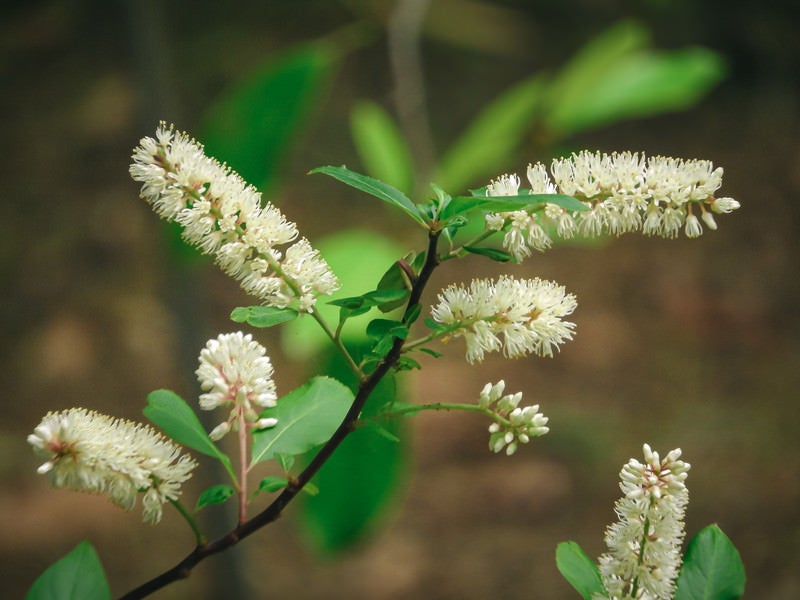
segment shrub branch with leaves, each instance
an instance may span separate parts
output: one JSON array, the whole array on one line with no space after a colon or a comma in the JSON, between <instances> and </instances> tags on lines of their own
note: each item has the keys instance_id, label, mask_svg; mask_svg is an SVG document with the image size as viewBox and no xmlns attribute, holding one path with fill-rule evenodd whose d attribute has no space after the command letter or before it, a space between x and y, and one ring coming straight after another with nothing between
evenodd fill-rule
<instances>
[{"instance_id":1,"label":"shrub branch with leaves","mask_svg":"<svg viewBox=\"0 0 800 600\"><path fill-rule=\"evenodd\" d=\"M522 392L505 394L505 382L487 383L473 403L387 404L367 415L364 409L377 386L397 372L421 368L417 353L440 356L433 343L464 338L466 361L479 364L488 353L501 352L510 359L532 355L550 357L573 336L575 325L566 319L577 307L576 297L556 282L507 276L448 285L429 309L423 297L434 270L451 260L473 254L501 262L520 261L562 239L637 231L672 238L682 229L689 238L701 235L701 222L716 230L713 214L725 214L740 207L734 199L717 196L723 172L707 161L584 152L554 161L549 171L540 163L527 168L529 188L521 189L517 175L502 175L471 195L452 196L434 184L431 200L417 204L393 186L342 167L327 166L313 169L393 206L419 226L426 238L424 247L396 261L370 292L329 301L340 310L337 324L326 321L317 306L342 285L324 258L283 214L229 168L205 154L202 144L162 123L154 138L146 137L134 151L131 176L142 184L141 195L163 219L181 224L184 240L209 256L261 304L233 310L232 320L258 328L277 326L301 318L315 320L355 377L354 388L323 375L280 397L267 351L249 332L224 333L209 341L199 357L200 409L220 411L220 423L207 433L192 408L170 390L150 393L144 413L170 440L150 428L78 408L45 416L28 441L46 461L39 470L54 486L108 496L115 504L130 510L141 495L146 521L159 521L164 503L172 504L194 532L196 547L180 562L122 597L142 598L188 575L203 559L225 550L277 519L302 489L313 489L312 479L351 433L364 426L380 427L391 419L411 416L427 410L465 410L489 418L489 449L509 454L550 430L539 405L521 405ZM621 472L624 496L615 507L620 520L605 536L610 550L594 565L574 542L560 545L557 554L557 566L584 598L730 598L740 594L744 576L734 548L716 527L700 533L682 559L683 515L688 499L685 482L689 466L675 449L662 459L645 444L643 463L632 459ZM202 492L193 510L182 503L180 489L198 463L178 446L220 461L231 480ZM194 517L199 509L237 497L239 519L227 534L209 542ZM85 544L47 571L31 590L31 599L73 561L97 565L82 574L107 598L109 589L93 551ZM367 323L368 350L356 354L343 340L342 331L348 320L375 310L383 314ZM275 460L285 475L251 482L255 465ZM236 435L238 456L233 460L218 448L217 439ZM278 494L266 507L249 515L254 498L263 493ZM304 467L295 470L295 457L314 451ZM725 566L727 577L706 569L708 562ZM699 589L723 590L710 595L696 594Z\"/></svg>"}]
</instances>

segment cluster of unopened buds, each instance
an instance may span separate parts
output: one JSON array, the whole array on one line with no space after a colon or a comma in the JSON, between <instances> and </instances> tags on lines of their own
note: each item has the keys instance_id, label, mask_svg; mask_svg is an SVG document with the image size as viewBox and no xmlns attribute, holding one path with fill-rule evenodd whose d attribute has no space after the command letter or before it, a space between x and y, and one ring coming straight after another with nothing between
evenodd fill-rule
<instances>
[{"instance_id":1,"label":"cluster of unopened buds","mask_svg":"<svg viewBox=\"0 0 800 600\"><path fill-rule=\"evenodd\" d=\"M531 438L543 436L550 431L547 426L548 418L539 411L539 405L519 406L522 396L522 392L504 395L505 382L501 380L494 384L488 382L479 395L478 406L491 412L496 420L489 426L490 437L488 446L493 452L497 453L504 449L507 455L513 455L520 444L528 443Z\"/></svg>"}]
</instances>

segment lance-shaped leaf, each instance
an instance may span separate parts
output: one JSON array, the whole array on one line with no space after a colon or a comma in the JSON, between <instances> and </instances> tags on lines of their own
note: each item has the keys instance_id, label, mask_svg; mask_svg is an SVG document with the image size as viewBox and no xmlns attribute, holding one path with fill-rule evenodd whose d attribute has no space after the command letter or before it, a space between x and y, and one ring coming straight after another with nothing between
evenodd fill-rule
<instances>
[{"instance_id":1,"label":"lance-shaped leaf","mask_svg":"<svg viewBox=\"0 0 800 600\"><path fill-rule=\"evenodd\" d=\"M717 525L710 525L698 533L688 545L684 560L676 586L675 600L734 600L743 596L745 585L745 571L740 555L731 541Z\"/></svg>"},{"instance_id":2,"label":"lance-shaped leaf","mask_svg":"<svg viewBox=\"0 0 800 600\"><path fill-rule=\"evenodd\" d=\"M219 459L230 473L233 472L229 457L219 450L217 446L211 441L197 416L188 404L176 394L169 390L162 389L151 392L147 398L147 405L143 410L144 415L175 441L206 455Z\"/></svg>"},{"instance_id":3,"label":"lance-shaped leaf","mask_svg":"<svg viewBox=\"0 0 800 600\"><path fill-rule=\"evenodd\" d=\"M251 306L247 307L238 307L233 310L230 316L231 320L238 323L247 323L252 326L258 328L265 328L293 320L299 316L298 311L288 307L282 308L270 306Z\"/></svg>"},{"instance_id":4,"label":"lance-shaped leaf","mask_svg":"<svg viewBox=\"0 0 800 600\"><path fill-rule=\"evenodd\" d=\"M441 162L436 179L445 189L460 190L475 182L495 175L514 161L514 154L530 130L530 125L537 119L541 112L543 93L546 89L543 77L536 76L525 80L504 91L485 107L481 111L466 128L463 134L446 152Z\"/></svg>"},{"instance_id":5,"label":"lance-shaped leaf","mask_svg":"<svg viewBox=\"0 0 800 600\"><path fill-rule=\"evenodd\" d=\"M88 541L84 541L69 553L45 570L34 583L26 596L26 600L107 600L111 598L110 590L100 561L94 549Z\"/></svg>"},{"instance_id":6,"label":"lance-shaped leaf","mask_svg":"<svg viewBox=\"0 0 800 600\"><path fill-rule=\"evenodd\" d=\"M195 510L199 510L205 506L224 503L226 501L236 492L230 485L215 485L203 491L200 495L197 501Z\"/></svg>"},{"instance_id":7,"label":"lance-shaped leaf","mask_svg":"<svg viewBox=\"0 0 800 600\"><path fill-rule=\"evenodd\" d=\"M319 173L328 175L348 185L382 200L404 211L417 222L425 226L425 224L416 206L404 193L390 185L368 176L350 170L343 166L323 166L310 170L311 174Z\"/></svg>"},{"instance_id":8,"label":"lance-shaped leaf","mask_svg":"<svg viewBox=\"0 0 800 600\"><path fill-rule=\"evenodd\" d=\"M544 121L553 134L561 136L620 120L685 109L695 103L724 78L726 70L724 62L718 54L704 48L689 48L668 52L656 51L649 48L649 32L636 22L624 21L610 28L586 45L561 72L547 92L547 108Z\"/></svg>"},{"instance_id":9,"label":"lance-shaped leaf","mask_svg":"<svg viewBox=\"0 0 800 600\"><path fill-rule=\"evenodd\" d=\"M354 398L352 391L337 380L327 377L315 377L306 384L278 400L276 407L266 409L262 412L261 417L277 418L277 426L253 433L252 464L273 458L279 454L297 455L305 452L327 441L341 423Z\"/></svg>"},{"instance_id":10,"label":"lance-shaped leaf","mask_svg":"<svg viewBox=\"0 0 800 600\"><path fill-rule=\"evenodd\" d=\"M560 573L585 600L591 600L595 594L602 594L604 591L598 567L575 541L558 543L556 554L556 564Z\"/></svg>"},{"instance_id":11,"label":"lance-shaped leaf","mask_svg":"<svg viewBox=\"0 0 800 600\"><path fill-rule=\"evenodd\" d=\"M350 117L351 133L360 158L368 173L405 192L411 192L413 180L413 165L410 151L399 129L389 114L375 102L361 101L353 109Z\"/></svg>"},{"instance_id":12,"label":"lance-shaped leaf","mask_svg":"<svg viewBox=\"0 0 800 600\"><path fill-rule=\"evenodd\" d=\"M498 262L509 262L513 260L513 256L509 253L499 249L484 247L478 247L464 246L463 249L470 253L484 256Z\"/></svg>"},{"instance_id":13,"label":"lance-shaped leaf","mask_svg":"<svg viewBox=\"0 0 800 600\"><path fill-rule=\"evenodd\" d=\"M338 53L326 44L301 45L298 49L276 57L272 57L222 95L207 111L198 138L204 141L208 153L231 165L245 180L255 185L265 192L274 185L281 163L287 154L288 149L307 119L338 59Z\"/></svg>"},{"instance_id":14,"label":"lance-shaped leaf","mask_svg":"<svg viewBox=\"0 0 800 600\"><path fill-rule=\"evenodd\" d=\"M274 476L270 476L261 480L257 489L253 495L263 492L273 493L286 487L289 483L287 479L285 478Z\"/></svg>"},{"instance_id":15,"label":"lance-shaped leaf","mask_svg":"<svg viewBox=\"0 0 800 600\"><path fill-rule=\"evenodd\" d=\"M474 210L479 209L491 212L505 212L519 210L529 206L534 207L538 205L551 204L559 206L569 211L577 212L591 210L588 206L574 197L562 194L521 194L516 196L479 197L473 196L459 196L452 198L450 203L442 214L442 219L448 219L458 215L462 215Z\"/></svg>"}]
</instances>

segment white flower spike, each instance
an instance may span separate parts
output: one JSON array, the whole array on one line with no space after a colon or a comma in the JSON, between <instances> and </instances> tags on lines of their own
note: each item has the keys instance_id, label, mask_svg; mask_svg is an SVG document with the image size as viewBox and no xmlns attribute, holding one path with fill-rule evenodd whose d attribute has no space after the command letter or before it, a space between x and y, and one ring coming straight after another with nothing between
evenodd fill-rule
<instances>
[{"instance_id":1,"label":"white flower spike","mask_svg":"<svg viewBox=\"0 0 800 600\"><path fill-rule=\"evenodd\" d=\"M502 351L510 359L532 354L550 358L561 343L572 338L574 323L562 319L571 314L577 305L574 295L567 293L564 287L552 282L536 278L520 280L502 275L497 281L482 279L473 280L468 287L452 284L439 294L437 305L432 308L432 317L438 323L452 327L451 337L464 337L467 345L466 357L469 363L480 362L487 352Z\"/></svg>"},{"instance_id":2,"label":"white flower spike","mask_svg":"<svg viewBox=\"0 0 800 600\"><path fill-rule=\"evenodd\" d=\"M619 520L607 529L605 540L609 550L599 558L599 568L608 599L615 600L642 599L669 600L673 597L675 584L681 562L681 545L685 534L683 520L688 498L688 491L685 484L690 465L680 459L681 449L673 450L663 459L646 444L643 447L644 463L632 458L620 472L620 487L624 495L614 506Z\"/></svg>"},{"instance_id":3,"label":"white flower spike","mask_svg":"<svg viewBox=\"0 0 800 600\"><path fill-rule=\"evenodd\" d=\"M96 494L107 494L113 503L127 510L133 509L138 494L143 492L144 521L158 522L161 518L163 503L178 500L181 484L189 479L197 463L175 444L149 426L79 408L48 413L27 440L40 455L48 459L37 471L46 474L55 487Z\"/></svg>"},{"instance_id":4,"label":"white flower spike","mask_svg":"<svg viewBox=\"0 0 800 600\"><path fill-rule=\"evenodd\" d=\"M331 294L339 288L339 282L327 264L304 238L297 241L298 232L295 224L287 220L279 210L268 202L262 206L260 193L229 168L204 154L203 146L186 135L162 123L157 130L155 139L145 136L134 151L130 174L134 180L142 183L140 194L164 220L178 222L183 228L183 238L206 254L214 255L217 264L228 274L238 280L245 290L270 306L285 307L295 302L298 310L308 312L313 309L317 296ZM285 251L280 248L291 243Z\"/></svg>"},{"instance_id":5,"label":"white flower spike","mask_svg":"<svg viewBox=\"0 0 800 600\"><path fill-rule=\"evenodd\" d=\"M640 230L647 235L675 238L683 226L686 237L699 237L703 231L700 221L692 212L693 207L699 208L702 220L709 229L716 230L716 223L710 213L725 214L740 208L740 203L730 197L714 197L722 182L723 170L704 160L687 160L658 156L646 158L644 154L626 152L609 154L583 151L566 158L552 160L551 177L542 163L528 166L527 176L532 194L566 194L582 200L589 210L571 212L553 204L545 204L529 213L525 210L487 214L486 219L488 229L497 230L507 227L503 246L519 261L530 255L532 250L543 251L551 246L554 234L566 240L578 233L591 237L606 233L616 235ZM487 186L487 196L506 196L528 193L519 189L519 179L514 175L505 175Z\"/></svg>"}]
</instances>

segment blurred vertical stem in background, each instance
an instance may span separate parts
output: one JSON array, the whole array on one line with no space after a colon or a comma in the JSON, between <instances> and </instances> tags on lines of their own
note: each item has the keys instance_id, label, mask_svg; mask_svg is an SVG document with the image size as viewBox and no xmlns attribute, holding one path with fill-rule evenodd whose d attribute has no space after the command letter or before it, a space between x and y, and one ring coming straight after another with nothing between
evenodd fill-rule
<instances>
[{"instance_id":1,"label":"blurred vertical stem in background","mask_svg":"<svg viewBox=\"0 0 800 600\"><path fill-rule=\"evenodd\" d=\"M433 170L435 158L428 114L421 51L421 36L422 28L431 0L399 0L389 22L388 31L389 56L391 62L394 86L394 102L402 129L408 139L411 155L415 157L414 171L417 175L416 180L416 187L413 191L415 196L423 194L427 189L427 183Z\"/></svg>"}]
</instances>

